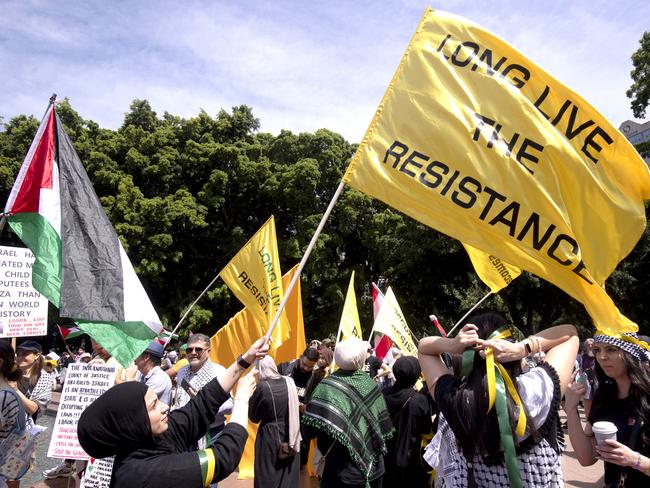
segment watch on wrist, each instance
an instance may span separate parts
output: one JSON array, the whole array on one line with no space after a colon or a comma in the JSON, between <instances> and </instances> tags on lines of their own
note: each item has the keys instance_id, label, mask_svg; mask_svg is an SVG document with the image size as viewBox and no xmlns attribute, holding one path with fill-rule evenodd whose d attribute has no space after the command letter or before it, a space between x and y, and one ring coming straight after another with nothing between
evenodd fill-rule
<instances>
[{"instance_id":1,"label":"watch on wrist","mask_svg":"<svg viewBox=\"0 0 650 488\"><path fill-rule=\"evenodd\" d=\"M236 360L237 364L243 368L244 369L248 369L251 365L252 364L243 359L243 356L240 354L237 358Z\"/></svg>"}]
</instances>

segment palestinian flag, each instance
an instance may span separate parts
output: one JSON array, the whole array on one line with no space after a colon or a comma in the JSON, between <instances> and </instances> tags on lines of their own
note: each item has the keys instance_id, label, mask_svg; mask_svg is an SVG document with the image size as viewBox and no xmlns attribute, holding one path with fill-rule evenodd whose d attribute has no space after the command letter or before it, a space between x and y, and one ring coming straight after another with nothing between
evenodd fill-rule
<instances>
[{"instance_id":1,"label":"palestinian flag","mask_svg":"<svg viewBox=\"0 0 650 488\"><path fill-rule=\"evenodd\" d=\"M392 359L392 354L390 350L393 344L390 338L386 335L377 333L375 337L375 356L380 359L384 359L389 355L388 359ZM382 304L384 295L376 284L373 281L372 286L373 312L373 318L376 319Z\"/></svg>"},{"instance_id":2,"label":"palestinian flag","mask_svg":"<svg viewBox=\"0 0 650 488\"><path fill-rule=\"evenodd\" d=\"M123 365L129 365L163 329L160 321L94 191L93 187L73 146L65 131L52 103L46 113L19 172L5 208L5 214L11 227L35 256L32 275L33 286L60 310L60 316L73 319L81 331L87 333Z\"/></svg>"},{"instance_id":3,"label":"palestinian flag","mask_svg":"<svg viewBox=\"0 0 650 488\"><path fill-rule=\"evenodd\" d=\"M57 326L59 330L60 334L64 340L69 340L80 336L85 333L77 327L71 327L69 328L58 325Z\"/></svg>"}]
</instances>

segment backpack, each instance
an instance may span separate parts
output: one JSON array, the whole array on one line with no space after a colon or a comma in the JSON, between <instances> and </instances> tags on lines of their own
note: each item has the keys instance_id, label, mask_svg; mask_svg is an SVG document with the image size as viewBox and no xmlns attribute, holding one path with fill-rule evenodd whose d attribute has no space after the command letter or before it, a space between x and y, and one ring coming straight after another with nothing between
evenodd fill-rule
<instances>
[{"instance_id":1,"label":"backpack","mask_svg":"<svg viewBox=\"0 0 650 488\"><path fill-rule=\"evenodd\" d=\"M18 402L19 410L15 426L4 440L0 441L0 475L9 480L17 480L24 476L31 466L35 454L37 434L33 436L31 430L26 429L26 413L20 397L13 390L2 388L0 391L8 391L15 396Z\"/></svg>"}]
</instances>

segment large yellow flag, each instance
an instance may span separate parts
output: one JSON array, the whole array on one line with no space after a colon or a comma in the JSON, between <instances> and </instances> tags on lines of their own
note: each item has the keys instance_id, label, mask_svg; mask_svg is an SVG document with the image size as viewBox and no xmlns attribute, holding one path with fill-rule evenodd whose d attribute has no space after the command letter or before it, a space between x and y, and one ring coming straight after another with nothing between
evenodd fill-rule
<instances>
[{"instance_id":1,"label":"large yellow flag","mask_svg":"<svg viewBox=\"0 0 650 488\"><path fill-rule=\"evenodd\" d=\"M489 287L492 293L496 293L508 285L517 277L521 274L521 270L504 262L500 258L484 252L467 244L463 243L465 249L469 256L473 266L480 279Z\"/></svg>"},{"instance_id":2,"label":"large yellow flag","mask_svg":"<svg viewBox=\"0 0 650 488\"><path fill-rule=\"evenodd\" d=\"M650 171L629 142L591 105L496 36L468 20L447 13L427 10L345 175L344 182L391 205L423 223L487 253L548 280L584 304L600 330L635 331L638 327L620 313L601 285L619 262L631 251L646 227L644 200L650 197Z\"/></svg>"},{"instance_id":3,"label":"large yellow flag","mask_svg":"<svg viewBox=\"0 0 650 488\"><path fill-rule=\"evenodd\" d=\"M349 285L344 305L338 333L337 336L339 341L351 337L356 337L362 340L362 335L354 285L354 279L355 273L353 270L352 272Z\"/></svg>"},{"instance_id":4,"label":"large yellow flag","mask_svg":"<svg viewBox=\"0 0 650 488\"><path fill-rule=\"evenodd\" d=\"M417 347L413 339L412 334L409 328L391 287L389 287L384 297L378 314L373 327L373 331L382 333L389 336L392 341L397 345L404 355L417 357Z\"/></svg>"},{"instance_id":5,"label":"large yellow flag","mask_svg":"<svg viewBox=\"0 0 650 488\"><path fill-rule=\"evenodd\" d=\"M211 339L210 355L212 360L227 367L234 362L238 354L245 352L250 345L265 334L266 330L247 309L243 309L228 321ZM306 348L300 281L298 279L285 307L287 320L290 326L291 334L279 348L272 344L271 352L277 364L298 358ZM254 477L254 447L257 430L257 425L249 422L248 429L249 435L239 467L239 479L249 479ZM282 277L283 286L287 288L298 267L298 264Z\"/></svg>"},{"instance_id":6,"label":"large yellow flag","mask_svg":"<svg viewBox=\"0 0 650 488\"><path fill-rule=\"evenodd\" d=\"M272 215L265 223L222 270L220 276L245 307L256 319L267 330L283 298L283 287L277 245L274 217ZM290 330L284 311L272 335L276 348L289 337Z\"/></svg>"}]
</instances>

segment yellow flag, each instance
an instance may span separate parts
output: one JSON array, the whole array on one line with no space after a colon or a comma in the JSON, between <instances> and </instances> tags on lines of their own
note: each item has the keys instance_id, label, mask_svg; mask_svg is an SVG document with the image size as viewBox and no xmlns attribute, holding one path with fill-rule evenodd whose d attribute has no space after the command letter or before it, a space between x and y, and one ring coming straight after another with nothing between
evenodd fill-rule
<instances>
[{"instance_id":1,"label":"yellow flag","mask_svg":"<svg viewBox=\"0 0 650 488\"><path fill-rule=\"evenodd\" d=\"M353 270L352 272L349 285L344 305L338 333L339 340L343 340L350 337L356 337L362 340L362 335L360 322L354 286L354 279L355 273Z\"/></svg>"},{"instance_id":2,"label":"yellow flag","mask_svg":"<svg viewBox=\"0 0 650 488\"><path fill-rule=\"evenodd\" d=\"M265 223L224 268L220 274L221 278L261 325L267 330L283 298L283 288L278 254L275 224L273 215ZM289 337L290 331L284 311L272 335L276 347Z\"/></svg>"},{"instance_id":3,"label":"yellow flag","mask_svg":"<svg viewBox=\"0 0 650 488\"><path fill-rule=\"evenodd\" d=\"M504 262L499 258L463 243L465 249L469 256L473 266L480 279L490 288L493 293L496 293L508 285L517 277L521 274L521 270Z\"/></svg>"},{"instance_id":4,"label":"yellow flag","mask_svg":"<svg viewBox=\"0 0 650 488\"><path fill-rule=\"evenodd\" d=\"M238 354L245 352L250 345L266 333L266 328L261 326L259 322L249 310L243 309L228 321L211 339L210 355L212 360L227 367L234 362ZM287 320L290 326L291 334L280 347L272 344L271 353L277 364L298 358L306 348L301 293L300 280L298 280L285 306ZM248 431L249 435L239 467L238 479L249 479L254 477L254 447L258 424L248 423ZM283 286L286 288L297 270L298 264L282 277Z\"/></svg>"},{"instance_id":5,"label":"yellow flag","mask_svg":"<svg viewBox=\"0 0 650 488\"><path fill-rule=\"evenodd\" d=\"M379 332L389 336L392 341L397 345L404 355L417 357L417 347L413 340L411 332L408 326L391 287L389 287L383 299L382 304L374 324L373 329L375 332Z\"/></svg>"},{"instance_id":6,"label":"yellow flag","mask_svg":"<svg viewBox=\"0 0 650 488\"><path fill-rule=\"evenodd\" d=\"M638 327L620 313L601 285L621 260L631 251L646 226L644 200L650 198L650 171L625 137L579 95L567 88L495 35L465 19L453 15L428 9L411 41L366 134L343 178L346 183L383 201L427 225L520 268L544 278L583 303L599 328L611 331L635 331Z\"/></svg>"}]
</instances>

